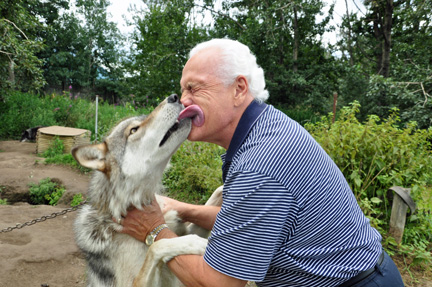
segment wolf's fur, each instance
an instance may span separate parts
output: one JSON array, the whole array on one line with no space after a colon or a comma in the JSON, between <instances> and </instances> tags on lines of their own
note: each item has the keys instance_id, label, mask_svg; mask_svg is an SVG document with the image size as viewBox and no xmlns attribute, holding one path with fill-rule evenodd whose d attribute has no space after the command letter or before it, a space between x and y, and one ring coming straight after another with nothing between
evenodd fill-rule
<instances>
[{"instance_id":1,"label":"wolf's fur","mask_svg":"<svg viewBox=\"0 0 432 287\"><path fill-rule=\"evenodd\" d=\"M130 118L119 123L102 144L81 146L73 149L72 154L80 164L95 170L90 183L88 196L90 203L80 210L75 223L76 242L85 255L88 264L87 273L88 286L130 286L143 265L144 272L152 272L146 277L144 273L134 286L169 287L179 285L179 281L163 263L179 254L203 254L207 241L195 235L188 235L171 240L161 240L151 246L151 256L146 257L149 248L143 243L127 235L115 232L121 230L122 226L115 223L111 218L118 218L127 213L127 208L132 205L138 208L151 202L162 187L162 174L170 158L190 132L191 120L186 118L180 122L177 129L169 131L176 123L179 114L183 107L176 96L174 103L172 96L160 104L150 115ZM178 219L175 211L170 211L165 214L165 219L170 229L182 236L186 231L186 226ZM171 134L166 141L162 140L167 133ZM188 226L191 231L197 227ZM159 204L163 204L158 197Z\"/></svg>"}]
</instances>

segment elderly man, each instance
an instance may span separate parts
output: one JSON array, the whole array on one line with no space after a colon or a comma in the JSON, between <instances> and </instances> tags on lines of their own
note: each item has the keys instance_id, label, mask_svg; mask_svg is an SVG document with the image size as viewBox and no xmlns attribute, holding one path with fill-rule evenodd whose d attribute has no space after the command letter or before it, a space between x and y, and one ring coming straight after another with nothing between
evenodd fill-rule
<instances>
[{"instance_id":1,"label":"elderly man","mask_svg":"<svg viewBox=\"0 0 432 287\"><path fill-rule=\"evenodd\" d=\"M270 105L264 103L268 96L265 86L264 74L248 47L236 41L225 39L215 39L198 45L190 52L190 57L183 70L181 82L182 95L181 100L186 109L179 117L193 117L193 125L188 140L216 143L228 150L223 157L223 175L224 183L222 207L190 205L166 198L166 207L177 210L180 217L212 231L205 255L180 255L168 262L168 266L186 286L244 286L249 281L256 281L259 286L404 286L401 277L394 263L382 249L380 234L370 226L369 221L363 214L341 172L317 142L297 123ZM123 232L141 240L164 223L162 212L155 202L142 211L135 209L129 212L123 223ZM158 234L156 239L176 237L173 232L164 227Z\"/></svg>"}]
</instances>

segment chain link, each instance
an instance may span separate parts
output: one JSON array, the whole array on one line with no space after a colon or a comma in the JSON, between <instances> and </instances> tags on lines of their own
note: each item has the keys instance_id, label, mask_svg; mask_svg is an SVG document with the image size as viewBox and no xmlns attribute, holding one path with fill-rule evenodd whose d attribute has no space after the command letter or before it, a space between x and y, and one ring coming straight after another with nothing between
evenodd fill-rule
<instances>
[{"instance_id":1,"label":"chain link","mask_svg":"<svg viewBox=\"0 0 432 287\"><path fill-rule=\"evenodd\" d=\"M51 215L42 216L42 217L26 222L22 224L20 223L16 224L16 226L5 228L1 230L0 229L0 233L4 233L12 231L16 229L20 229L24 227L33 225L37 223L45 221L48 219L52 219L58 216L66 214L66 213L75 211L83 205L87 203L87 199L78 205L70 208L68 208L59 212L52 213Z\"/></svg>"}]
</instances>

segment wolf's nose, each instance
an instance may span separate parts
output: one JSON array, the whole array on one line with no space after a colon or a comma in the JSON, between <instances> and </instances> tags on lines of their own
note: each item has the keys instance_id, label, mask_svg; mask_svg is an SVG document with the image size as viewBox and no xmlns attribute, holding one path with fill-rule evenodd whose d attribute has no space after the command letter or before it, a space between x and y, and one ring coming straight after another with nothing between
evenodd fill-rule
<instances>
[{"instance_id":1,"label":"wolf's nose","mask_svg":"<svg viewBox=\"0 0 432 287\"><path fill-rule=\"evenodd\" d=\"M179 98L177 94L173 94L169 96L168 99L168 103L175 103L179 101Z\"/></svg>"}]
</instances>

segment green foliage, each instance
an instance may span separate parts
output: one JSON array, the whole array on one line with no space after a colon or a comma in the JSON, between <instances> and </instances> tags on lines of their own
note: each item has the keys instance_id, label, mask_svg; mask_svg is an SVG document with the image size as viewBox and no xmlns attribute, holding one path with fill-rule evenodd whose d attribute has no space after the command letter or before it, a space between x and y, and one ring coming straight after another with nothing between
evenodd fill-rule
<instances>
[{"instance_id":1,"label":"green foliage","mask_svg":"<svg viewBox=\"0 0 432 287\"><path fill-rule=\"evenodd\" d=\"M319 114L315 112L310 108L302 107L291 107L284 105L279 105L281 106L276 107L287 115L292 119L303 125L307 123L313 123L317 122L320 118Z\"/></svg>"},{"instance_id":2,"label":"green foliage","mask_svg":"<svg viewBox=\"0 0 432 287\"><path fill-rule=\"evenodd\" d=\"M411 188L411 195L419 208L415 215L408 220L403 240L403 248L396 249L391 240L387 238L384 243L389 250L410 254L420 261L428 254L427 259L430 263L432 259L430 242L432 241L432 216L430 212L432 208L432 157L431 146L427 139L432 137L432 130L418 129L415 122L410 123L404 127L400 127L400 121L397 109L393 109L387 119L381 119L377 116L371 115L364 124L360 123L356 117L360 107L359 102L355 102L349 107L345 107L341 110L339 119L332 124L332 115L322 118L320 122L305 125L308 130L332 158L339 167L349 183L360 206L375 228L386 237L391 213L391 206L389 188L393 186L399 186Z\"/></svg>"},{"instance_id":3,"label":"green foliage","mask_svg":"<svg viewBox=\"0 0 432 287\"><path fill-rule=\"evenodd\" d=\"M361 102L363 109L363 115L371 114L375 114L381 117L385 117L389 115L392 108L396 107L401 111L400 116L403 123L407 123L414 120L420 128L427 128L432 125L432 104L422 92L422 85L427 84L432 84L432 78L424 83L418 82L414 82L410 84L396 81L392 78L385 78L377 75L375 76L371 76L369 80L367 92L364 97L361 98Z\"/></svg>"},{"instance_id":4,"label":"green foliage","mask_svg":"<svg viewBox=\"0 0 432 287\"><path fill-rule=\"evenodd\" d=\"M27 91L31 90L35 91L40 89L45 83L42 70L42 60L35 55L43 49L42 39L36 36L36 32L42 26L35 15L31 11L36 1L29 1L17 0L15 1L2 1L0 4L0 32L1 36L0 47L0 99L3 97L2 92L9 89L15 89Z\"/></svg>"},{"instance_id":5,"label":"green foliage","mask_svg":"<svg viewBox=\"0 0 432 287\"><path fill-rule=\"evenodd\" d=\"M325 13L325 2L317 0L293 1L288 4L284 1L279 0L275 1L223 1L221 13L213 15L215 22L214 28L210 32L212 37L228 37L248 45L257 58L257 62L265 71L267 87L270 93L269 102L273 104L283 104L291 107L306 106L313 108L314 112L327 112L331 110L332 104L331 99L333 91L337 90L336 84L341 72L341 68L330 54L331 52L324 48L323 37L324 33L335 29L329 24L333 10L333 6L328 7L330 12Z\"/></svg>"},{"instance_id":6,"label":"green foliage","mask_svg":"<svg viewBox=\"0 0 432 287\"><path fill-rule=\"evenodd\" d=\"M176 198L183 201L194 203L204 204L215 189L223 184L222 179L222 174L221 170L222 162L220 156L224 151L224 149L216 145L200 142L193 142L185 141L173 157L170 164L171 166L165 173L163 182L170 197Z\"/></svg>"},{"instance_id":7,"label":"green foliage","mask_svg":"<svg viewBox=\"0 0 432 287\"><path fill-rule=\"evenodd\" d=\"M53 181L49 178L44 178L38 184L32 183L29 184L29 188L30 200L32 204L43 204L56 205L58 201L62 196L65 191L64 187L56 181Z\"/></svg>"},{"instance_id":8,"label":"green foliage","mask_svg":"<svg viewBox=\"0 0 432 287\"><path fill-rule=\"evenodd\" d=\"M0 205L7 205L8 203L7 204L7 199L1 199L0 197ZM3 194L4 190L5 187L0 185L0 195Z\"/></svg>"},{"instance_id":9,"label":"green foliage","mask_svg":"<svg viewBox=\"0 0 432 287\"><path fill-rule=\"evenodd\" d=\"M64 145L62 141L59 137L55 137L50 144L49 148L41 155L46 158L44 162L46 164L52 164L65 165L70 166L84 173L90 172L90 169L83 167L77 163L73 157L70 153L64 154Z\"/></svg>"},{"instance_id":10,"label":"green foliage","mask_svg":"<svg viewBox=\"0 0 432 287\"><path fill-rule=\"evenodd\" d=\"M77 206L81 204L84 200L84 198L82 194L80 193L74 195L70 205L71 205L71 207Z\"/></svg>"},{"instance_id":11,"label":"green foliage","mask_svg":"<svg viewBox=\"0 0 432 287\"><path fill-rule=\"evenodd\" d=\"M48 149L43 153L43 157L50 158L57 156L55 155L60 155L64 153L64 147L63 143L58 136L55 136L50 145Z\"/></svg>"},{"instance_id":12,"label":"green foliage","mask_svg":"<svg viewBox=\"0 0 432 287\"><path fill-rule=\"evenodd\" d=\"M92 140L94 140L95 134L95 116L96 106L94 102L74 97L68 93L64 93L60 95L53 94L45 96L40 96L28 93L14 92L9 92L5 97L4 101L0 101L0 121L2 124L0 127L0 138L7 139L18 139L24 129L40 125L45 126L57 125L91 130ZM126 102L122 105L109 105L106 101L100 100L98 110L98 139L100 139L120 120L129 116L143 114L147 114L154 108L151 106L138 106L131 102Z\"/></svg>"},{"instance_id":13,"label":"green foliage","mask_svg":"<svg viewBox=\"0 0 432 287\"><path fill-rule=\"evenodd\" d=\"M133 82L133 92L136 101L147 101L151 104L156 105L163 98L175 92L179 92L179 85L182 69L187 60L189 51L198 43L202 41L208 37L204 28L198 27L193 20L193 15L192 8L195 6L193 1L176 0L174 1L150 1L146 2L147 6L143 11L137 11L134 17L134 21L137 29L133 35L133 42L136 47L132 53L131 58L128 64L128 69L141 72L136 74L129 81Z\"/></svg>"}]
</instances>

